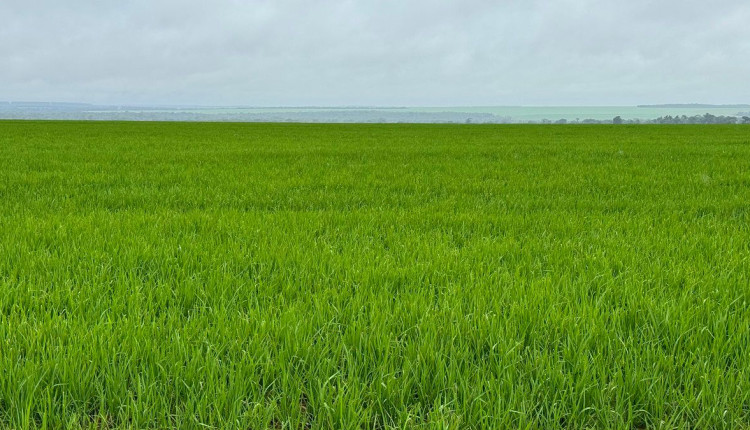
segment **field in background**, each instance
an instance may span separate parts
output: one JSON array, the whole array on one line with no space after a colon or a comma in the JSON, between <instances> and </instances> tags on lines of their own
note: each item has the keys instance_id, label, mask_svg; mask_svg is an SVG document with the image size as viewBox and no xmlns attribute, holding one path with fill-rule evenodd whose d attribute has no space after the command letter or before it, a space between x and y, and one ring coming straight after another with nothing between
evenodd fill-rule
<instances>
[{"instance_id":1,"label":"field in background","mask_svg":"<svg viewBox=\"0 0 750 430\"><path fill-rule=\"evenodd\" d=\"M699 428L748 428L750 422L750 136L743 126L525 126L0 122L0 427L15 428L398 428Z\"/></svg>"}]
</instances>

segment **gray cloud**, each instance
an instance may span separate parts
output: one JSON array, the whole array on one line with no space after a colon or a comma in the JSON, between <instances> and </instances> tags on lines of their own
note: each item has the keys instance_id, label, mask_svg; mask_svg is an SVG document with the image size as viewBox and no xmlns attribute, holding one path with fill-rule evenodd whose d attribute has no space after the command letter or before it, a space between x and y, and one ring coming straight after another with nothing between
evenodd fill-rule
<instances>
[{"instance_id":1,"label":"gray cloud","mask_svg":"<svg viewBox=\"0 0 750 430\"><path fill-rule=\"evenodd\" d=\"M0 100L41 100L119 103L243 105L506 105L625 104L675 102L733 103L750 102L750 4L745 0L730 0L720 3L687 0L675 1L513 0L499 1L293 0L238 0L192 1L4 0L0 5Z\"/></svg>"}]
</instances>

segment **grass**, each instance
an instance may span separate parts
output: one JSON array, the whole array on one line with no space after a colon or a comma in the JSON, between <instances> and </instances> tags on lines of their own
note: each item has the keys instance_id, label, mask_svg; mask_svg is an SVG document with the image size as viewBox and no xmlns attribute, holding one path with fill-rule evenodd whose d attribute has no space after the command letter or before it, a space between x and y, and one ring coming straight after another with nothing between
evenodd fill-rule
<instances>
[{"instance_id":1,"label":"grass","mask_svg":"<svg viewBox=\"0 0 750 430\"><path fill-rule=\"evenodd\" d=\"M289 428L623 428L750 428L750 128L739 126L501 126L0 122L0 428Z\"/></svg>"}]
</instances>

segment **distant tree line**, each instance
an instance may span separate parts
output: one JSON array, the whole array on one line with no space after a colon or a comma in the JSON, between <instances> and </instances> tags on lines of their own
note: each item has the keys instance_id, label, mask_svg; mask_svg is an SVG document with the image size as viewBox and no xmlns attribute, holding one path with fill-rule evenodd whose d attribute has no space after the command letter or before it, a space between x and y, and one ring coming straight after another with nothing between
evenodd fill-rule
<instances>
[{"instance_id":1,"label":"distant tree line","mask_svg":"<svg viewBox=\"0 0 750 430\"><path fill-rule=\"evenodd\" d=\"M695 116L677 115L673 116L669 115L647 120L635 119L627 119L617 116L610 120L584 119L569 120L563 119L553 121L545 119L540 122L543 124L750 124L750 112L747 116L743 113L738 116L726 116L720 115L718 116L707 113L703 115L693 115ZM537 123L533 121L530 123Z\"/></svg>"},{"instance_id":2,"label":"distant tree line","mask_svg":"<svg viewBox=\"0 0 750 430\"><path fill-rule=\"evenodd\" d=\"M721 115L717 116L707 113L703 115L688 116L684 115L680 116L669 116L660 117L654 120L653 123L660 124L732 124L741 123L750 124L750 117L746 116L742 117L730 116L723 116Z\"/></svg>"}]
</instances>

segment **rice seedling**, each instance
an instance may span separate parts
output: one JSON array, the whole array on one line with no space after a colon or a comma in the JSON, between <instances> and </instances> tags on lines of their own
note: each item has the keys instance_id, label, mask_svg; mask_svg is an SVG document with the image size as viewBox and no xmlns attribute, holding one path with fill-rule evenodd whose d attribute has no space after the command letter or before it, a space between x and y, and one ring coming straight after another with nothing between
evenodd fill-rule
<instances>
[{"instance_id":1,"label":"rice seedling","mask_svg":"<svg viewBox=\"0 0 750 430\"><path fill-rule=\"evenodd\" d=\"M290 428L750 428L750 133L743 126L519 126L17 122L0 123L0 428Z\"/></svg>"}]
</instances>

